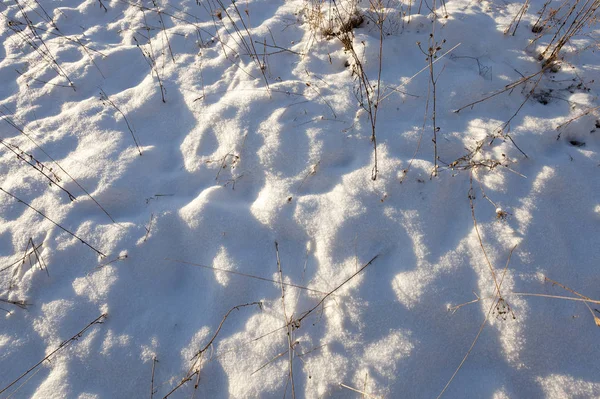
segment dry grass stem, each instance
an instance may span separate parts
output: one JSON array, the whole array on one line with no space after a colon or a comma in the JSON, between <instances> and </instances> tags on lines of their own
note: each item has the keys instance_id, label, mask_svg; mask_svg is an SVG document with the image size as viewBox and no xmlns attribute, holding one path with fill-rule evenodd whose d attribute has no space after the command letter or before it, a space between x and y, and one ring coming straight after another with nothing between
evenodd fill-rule
<instances>
[{"instance_id":1,"label":"dry grass stem","mask_svg":"<svg viewBox=\"0 0 600 399\"><path fill-rule=\"evenodd\" d=\"M91 322L85 327L80 331L69 339L61 343L58 347L29 369L22 374L17 378L5 387L0 390L0 394L2 394L32 371L34 370L43 363L51 358L55 354L62 349L68 346L78 339L84 335L86 331L96 324L102 324L106 318L108 314L104 313Z\"/></svg>"}]
</instances>

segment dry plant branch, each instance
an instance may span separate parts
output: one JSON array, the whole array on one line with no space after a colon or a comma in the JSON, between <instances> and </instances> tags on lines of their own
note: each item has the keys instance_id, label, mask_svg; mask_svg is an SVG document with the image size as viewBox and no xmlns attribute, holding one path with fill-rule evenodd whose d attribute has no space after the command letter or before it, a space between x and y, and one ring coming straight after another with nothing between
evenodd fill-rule
<instances>
[{"instance_id":1,"label":"dry plant branch","mask_svg":"<svg viewBox=\"0 0 600 399\"><path fill-rule=\"evenodd\" d=\"M566 286L547 277L544 277L544 280L552 283L552 285L556 285L562 288L567 291L572 293L576 295L582 299L592 302L590 298L579 293ZM600 318L597 317L594 312L588 304L589 303L585 302L584 303L590 312L591 313L596 325L600 328Z\"/></svg>"},{"instance_id":2,"label":"dry plant branch","mask_svg":"<svg viewBox=\"0 0 600 399\"><path fill-rule=\"evenodd\" d=\"M20 160L24 162L31 167L48 180L51 187L54 185L68 195L69 200L73 201L77 198L60 184L61 179L52 169L47 167L40 161L31 154L24 151L17 146L6 141L0 138L0 144L2 145L16 156Z\"/></svg>"},{"instance_id":3,"label":"dry plant branch","mask_svg":"<svg viewBox=\"0 0 600 399\"><path fill-rule=\"evenodd\" d=\"M232 152L229 152L219 159L215 160L208 160L204 162L208 164L210 163L218 162L220 165L217 173L214 180L218 181L220 176L221 172L229 166L232 170L240 160L240 156ZM228 163L229 158L232 160Z\"/></svg>"},{"instance_id":4,"label":"dry plant branch","mask_svg":"<svg viewBox=\"0 0 600 399\"><path fill-rule=\"evenodd\" d=\"M379 46L378 65L377 88L373 105L373 117L371 118L372 130L371 140L373 144L374 152L374 164L372 172L372 180L376 180L378 172L377 159L377 150L376 127L378 108L381 96L381 79L383 59L383 27L385 16L383 9L383 4L381 0L375 5L374 0L370 0L371 7L377 10L376 12L377 16L377 24L379 32Z\"/></svg>"},{"instance_id":5,"label":"dry plant branch","mask_svg":"<svg viewBox=\"0 0 600 399\"><path fill-rule=\"evenodd\" d=\"M301 322L322 304L323 304L326 299L332 295L364 270L370 265L378 258L379 254L376 255L369 261L365 264L357 271L354 273L335 288L326 294L317 304L307 311L304 312L300 318L294 320L294 323L299 326Z\"/></svg>"},{"instance_id":6,"label":"dry plant branch","mask_svg":"<svg viewBox=\"0 0 600 399\"><path fill-rule=\"evenodd\" d=\"M238 56L238 52L226 43L225 42L221 34L217 25L217 16L219 11L214 9L212 1L201 2L197 0L197 4L205 8L205 9L212 19L215 30L214 34L207 31L197 26L196 24L192 23L191 24L195 26L198 32L207 32L212 37L214 35L221 48L226 59L239 69L250 78L254 78L254 76L243 68L236 60ZM239 44L231 33L223 23L223 29L231 36L233 41L239 46ZM181 19L181 20L187 23L191 22ZM229 50L232 55L228 54L227 50ZM222 22L222 16L218 19ZM171 16L171 18L178 19L174 16ZM214 38L210 40L214 43Z\"/></svg>"},{"instance_id":7,"label":"dry plant branch","mask_svg":"<svg viewBox=\"0 0 600 399\"><path fill-rule=\"evenodd\" d=\"M561 24L557 29L553 37L544 51L540 54L539 59L541 60L545 58L547 53L552 49L551 53L545 60L543 64L545 66L553 64L559 58L559 54L564 46L570 41L572 37L581 32L584 26L592 24L597 18L597 12L600 7L600 1L596 0L574 0L570 8L565 16L561 18ZM567 0L562 4L565 5L572 0ZM583 5L578 9L576 8L581 4ZM565 26L567 26L566 30L562 31ZM571 19L572 15L575 18Z\"/></svg>"},{"instance_id":8,"label":"dry plant branch","mask_svg":"<svg viewBox=\"0 0 600 399\"><path fill-rule=\"evenodd\" d=\"M50 23L55 30L60 32L60 31L54 20L49 14L44 7L40 4L38 0L34 0L34 3L42 10L43 16L36 10L34 10L38 16L39 15L42 19L44 19L49 23Z\"/></svg>"},{"instance_id":9,"label":"dry plant branch","mask_svg":"<svg viewBox=\"0 0 600 399\"><path fill-rule=\"evenodd\" d=\"M137 47L141 52L145 60L149 66L151 70L151 74L154 73L160 90L162 103L166 103L166 90L164 86L160 75L159 70L154 53L154 50L152 44L152 38L150 32L150 28L147 22L145 10L144 8L140 7L140 11L142 12L145 25L146 25L147 35L147 44L150 50L145 50L138 41L134 35L133 39L135 42Z\"/></svg>"},{"instance_id":10,"label":"dry plant branch","mask_svg":"<svg viewBox=\"0 0 600 399\"><path fill-rule=\"evenodd\" d=\"M293 317L288 318L285 303L285 287L283 283L283 273L282 271L277 241L275 241L275 245L277 265L280 285L281 289L281 297L282 307L285 323L287 327L287 338L289 347L288 352L288 382L292 382L291 383L292 398L295 399L296 395L295 391L295 387L293 371L293 353L294 345L292 336L293 332L293 328L291 324ZM287 382L286 384L286 388L284 392L284 398L287 391Z\"/></svg>"},{"instance_id":11,"label":"dry plant branch","mask_svg":"<svg viewBox=\"0 0 600 399\"><path fill-rule=\"evenodd\" d=\"M98 71L103 78L106 78L92 56L92 53L95 53L102 57L106 57L106 54L105 54L86 45L78 38L75 36L72 37L65 35L56 28L54 31L42 28L38 26L34 29L41 31L68 41L78 45L82 48L88 57L91 62Z\"/></svg>"},{"instance_id":12,"label":"dry plant branch","mask_svg":"<svg viewBox=\"0 0 600 399\"><path fill-rule=\"evenodd\" d=\"M401 84L393 88L389 88L390 92L385 95L380 99L380 103L386 99L390 96L395 93L402 93L401 89L409 83L419 75L425 71L429 69L429 64L428 64L422 68ZM436 58L433 62L433 64L438 62L446 56L452 52L463 43L458 43L447 51L441 55Z\"/></svg>"},{"instance_id":13,"label":"dry plant branch","mask_svg":"<svg viewBox=\"0 0 600 399\"><path fill-rule=\"evenodd\" d=\"M379 399L379 397L372 395L368 393L364 390L360 390L347 385L342 383L339 383L339 386L354 392L357 393L361 394L363 398L375 399Z\"/></svg>"},{"instance_id":14,"label":"dry plant branch","mask_svg":"<svg viewBox=\"0 0 600 399\"><path fill-rule=\"evenodd\" d=\"M140 156L143 155L138 141L131 126L127 117L123 112L110 98L102 88L99 88L100 92L100 100L102 101L103 105L107 104L111 106L123 117L129 131L131 135L136 146Z\"/></svg>"},{"instance_id":15,"label":"dry plant branch","mask_svg":"<svg viewBox=\"0 0 600 399\"><path fill-rule=\"evenodd\" d=\"M16 261L11 264L0 269L0 273L12 268L17 265L21 265L25 263L27 257L33 254L35 250L42 246L42 244L38 244L35 248L28 251L27 249L29 248L29 242L26 248L25 253L25 254Z\"/></svg>"},{"instance_id":16,"label":"dry plant branch","mask_svg":"<svg viewBox=\"0 0 600 399\"><path fill-rule=\"evenodd\" d=\"M14 0L15 3L20 11L22 16L26 23L25 24L31 33L31 36L26 35L24 31L19 28L24 23L17 21L9 21L8 25L11 30L22 37L25 41L28 44L38 53L59 76L61 76L67 80L69 86L75 91L75 85L70 79L68 75L60 65L47 46L44 40L38 33L34 24L26 13L24 8L18 0ZM40 42L39 46L36 42L36 40Z\"/></svg>"},{"instance_id":17,"label":"dry plant branch","mask_svg":"<svg viewBox=\"0 0 600 399\"><path fill-rule=\"evenodd\" d=\"M22 72L17 69L15 69L15 71L18 75L30 80L41 84L44 85L48 84L49 85L58 87L69 88L70 86L62 84L60 84L49 82L45 80L35 78L28 75ZM26 84L29 89L30 85L31 84L27 83Z\"/></svg>"},{"instance_id":18,"label":"dry plant branch","mask_svg":"<svg viewBox=\"0 0 600 399\"><path fill-rule=\"evenodd\" d=\"M156 364L158 361L155 355L152 360L151 382L150 397L150 399L153 399L154 395L156 392L155 387L154 389L154 384L155 370Z\"/></svg>"},{"instance_id":19,"label":"dry plant branch","mask_svg":"<svg viewBox=\"0 0 600 399\"><path fill-rule=\"evenodd\" d=\"M280 353L275 356L270 360L264 364L250 374L251 376L263 369L274 361L283 356L289 353L289 349L288 349L283 352Z\"/></svg>"},{"instance_id":20,"label":"dry plant branch","mask_svg":"<svg viewBox=\"0 0 600 399\"><path fill-rule=\"evenodd\" d=\"M0 111L0 116L3 116L4 121L15 129L24 136L49 159L67 176L95 203L98 208L102 210L105 215L114 223L118 223L115 220L101 204L69 173L52 157L32 138L32 135L26 132L24 127L19 126L8 114L1 110Z\"/></svg>"},{"instance_id":21,"label":"dry plant branch","mask_svg":"<svg viewBox=\"0 0 600 399\"><path fill-rule=\"evenodd\" d=\"M151 213L147 228L145 226L146 233L143 241L146 242L151 231L152 226L154 219L154 213Z\"/></svg>"},{"instance_id":22,"label":"dry plant branch","mask_svg":"<svg viewBox=\"0 0 600 399\"><path fill-rule=\"evenodd\" d=\"M120 255L113 259L109 261L96 266L95 266L93 270L89 271L86 275L87 277L94 270L98 270L103 268L107 266L116 262L122 261L128 258L128 255L126 254L122 254L124 255Z\"/></svg>"},{"instance_id":23,"label":"dry plant branch","mask_svg":"<svg viewBox=\"0 0 600 399\"><path fill-rule=\"evenodd\" d=\"M235 0L232 0L231 3L239 19L248 38L248 40L246 40L237 24L221 0L215 0L222 9L232 25L241 43L247 52L248 52L262 74L267 90L270 91L269 83L266 74L266 65L260 63L260 58L254 45L254 41L249 29L244 20L243 17L238 8ZM249 15L247 8L245 13Z\"/></svg>"},{"instance_id":24,"label":"dry plant branch","mask_svg":"<svg viewBox=\"0 0 600 399\"><path fill-rule=\"evenodd\" d=\"M432 174L432 178L438 176L438 159L437 134L440 129L437 125L437 82L439 78L439 74L435 76L433 61L437 58L437 53L443 48L440 46L446 42L445 38L441 43L436 41L435 34L436 30L435 29L437 21L436 4L436 0L434 0L432 8L433 21L432 22L432 31L429 36L429 45L426 51L421 47L421 43L417 42L418 47L425 56L428 64L429 72L429 78L428 93L426 109L426 114L429 108L429 93L432 92L432 111L431 115L433 132L433 136L432 141L434 145L434 166Z\"/></svg>"},{"instance_id":25,"label":"dry plant branch","mask_svg":"<svg viewBox=\"0 0 600 399\"><path fill-rule=\"evenodd\" d=\"M498 136L504 138L508 138L521 154L526 158L528 158L528 156L516 143L513 139L510 134L510 124L515 117L516 117L523 107L527 102L534 94L537 87L541 81L543 74L541 74L534 83L532 88L528 92L525 98L517 109L509 119L504 123L501 126L497 131ZM495 138L495 136L492 140L492 144Z\"/></svg>"},{"instance_id":26,"label":"dry plant branch","mask_svg":"<svg viewBox=\"0 0 600 399\"><path fill-rule=\"evenodd\" d=\"M334 109L330 102L322 95L320 91L315 88L314 85L309 82L306 82L305 85L317 94L317 95L328 107L331 111L334 118L337 118L337 114L336 114Z\"/></svg>"},{"instance_id":27,"label":"dry plant branch","mask_svg":"<svg viewBox=\"0 0 600 399\"><path fill-rule=\"evenodd\" d=\"M185 384L191 380L195 375L199 374L199 370L195 370L192 374L186 375L186 377L181 380L172 390L163 397L163 399L167 399L170 396Z\"/></svg>"},{"instance_id":28,"label":"dry plant branch","mask_svg":"<svg viewBox=\"0 0 600 399\"><path fill-rule=\"evenodd\" d=\"M14 195L0 187L0 190L20 203L31 209L59 228L78 240L87 246L95 252L102 257L105 257L106 255L75 234L69 230L65 228L51 219L43 213L30 205L26 202L20 199Z\"/></svg>"},{"instance_id":29,"label":"dry plant branch","mask_svg":"<svg viewBox=\"0 0 600 399\"><path fill-rule=\"evenodd\" d=\"M476 141L474 148L466 148L468 153L450 163L439 161L446 165L446 170L457 171L464 171L468 170L470 171L482 168L490 171L495 169L500 166L521 177L526 178L524 175L516 171L509 166L515 162L503 154L501 159L490 158L486 158L483 152L483 148L486 142L486 139Z\"/></svg>"},{"instance_id":30,"label":"dry plant branch","mask_svg":"<svg viewBox=\"0 0 600 399\"><path fill-rule=\"evenodd\" d=\"M16 379L9 384L0 391L0 395L7 390L44 362L48 360L55 354L62 349L68 346L84 335L86 331L96 324L102 324L107 317L107 313L104 313L90 323L80 331L69 339L63 342L54 350L37 363L22 374Z\"/></svg>"},{"instance_id":31,"label":"dry plant branch","mask_svg":"<svg viewBox=\"0 0 600 399\"><path fill-rule=\"evenodd\" d=\"M407 166L407 167L402 170L402 175L400 179L399 178L399 183L402 184L407 176L417 155L420 148L423 136L425 131L427 120L431 90L428 89L427 93L425 110L423 117L423 121L415 149ZM431 83L429 81L429 86Z\"/></svg>"},{"instance_id":32,"label":"dry plant branch","mask_svg":"<svg viewBox=\"0 0 600 399\"><path fill-rule=\"evenodd\" d=\"M159 9L158 4L156 0L152 0L153 5L155 9L155 11L159 19L159 22L169 51L170 57L171 58L173 63L175 63L175 60L169 39L166 29L163 17L162 16L162 11Z\"/></svg>"},{"instance_id":33,"label":"dry plant branch","mask_svg":"<svg viewBox=\"0 0 600 399\"><path fill-rule=\"evenodd\" d=\"M422 140L426 125L431 92L430 87L432 82L430 78L427 92L426 103L423 119L423 123L421 127L420 132L415 149L407 166L407 167L402 170L402 175L399 180L400 183L403 183L415 160L420 149ZM418 75L427 69L432 70L433 65L460 45L460 43L444 53L440 56L435 56L431 63L430 63L415 74L404 83L396 88L391 88L392 92L386 95L381 99L383 100L390 96L394 92L400 92L400 88L404 86L414 79ZM440 161L437 152L437 139L436 135L433 139L434 143L434 159L436 163ZM433 168L435 172L439 171L439 165ZM434 133L437 134L436 123L434 123ZM437 81L437 77L433 80Z\"/></svg>"},{"instance_id":34,"label":"dry plant branch","mask_svg":"<svg viewBox=\"0 0 600 399\"><path fill-rule=\"evenodd\" d=\"M256 337L252 339L252 342L258 341L281 330L285 329L288 327L285 325L270 331L266 333Z\"/></svg>"},{"instance_id":35,"label":"dry plant branch","mask_svg":"<svg viewBox=\"0 0 600 399\"><path fill-rule=\"evenodd\" d=\"M0 297L0 302L1 302L13 305L18 307L22 309L28 309L26 308L32 304L28 303L24 300L12 300L1 298Z\"/></svg>"},{"instance_id":36,"label":"dry plant branch","mask_svg":"<svg viewBox=\"0 0 600 399\"><path fill-rule=\"evenodd\" d=\"M492 66L487 66L483 64L480 60L480 57L470 56L462 55L464 56L455 55L453 54L449 56L451 60L464 59L469 59L475 61L478 67L478 75L485 79L492 80L493 80L493 77L491 76ZM489 79L488 78L489 75Z\"/></svg>"},{"instance_id":37,"label":"dry plant branch","mask_svg":"<svg viewBox=\"0 0 600 399\"><path fill-rule=\"evenodd\" d=\"M507 28L505 29L504 34L509 34L510 30L513 29L513 31L511 36L515 36L517 30L519 25L522 18L525 14L529 6L530 0L526 0L513 19ZM514 29L513 27L513 23L514 25Z\"/></svg>"},{"instance_id":38,"label":"dry plant branch","mask_svg":"<svg viewBox=\"0 0 600 399\"><path fill-rule=\"evenodd\" d=\"M588 303L600 305L600 300L596 300L587 298L576 298L572 297L555 295L538 293L520 292L507 292L503 295L506 297L511 296L531 296L557 299ZM467 305L479 302L481 301L495 298L494 296L484 297L480 297L476 295L477 299L458 305L449 308L450 311L454 312Z\"/></svg>"},{"instance_id":39,"label":"dry plant branch","mask_svg":"<svg viewBox=\"0 0 600 399\"><path fill-rule=\"evenodd\" d=\"M379 172L378 165L376 128L378 109L381 98L381 81L383 50L383 26L386 16L382 2L377 0L369 0L370 8L375 11L376 19L376 23L379 35L379 43L378 70L376 88L371 83L369 78L365 70L363 63L354 46L354 37L353 28L358 27L363 21L363 17L359 15L356 11L349 13L349 17L345 18L336 0L332 0L334 17L338 21L339 27L339 31L330 33L339 39L346 51L350 53L353 63L353 74L355 74L358 84L356 95L361 108L367 113L369 120L371 133L370 140L373 144L374 162L371 174L371 179L376 180Z\"/></svg>"},{"instance_id":40,"label":"dry plant branch","mask_svg":"<svg viewBox=\"0 0 600 399\"><path fill-rule=\"evenodd\" d=\"M600 109L600 106L595 106L597 107L590 108L579 115L576 116L557 126L555 130L559 130L562 128L567 126L571 123L581 118Z\"/></svg>"},{"instance_id":41,"label":"dry plant branch","mask_svg":"<svg viewBox=\"0 0 600 399\"><path fill-rule=\"evenodd\" d=\"M211 270L218 271L249 278L258 280L277 284L281 284L281 282L271 279L254 275L244 273L226 269L214 267L196 263L180 260L169 258L165 258L165 260L179 263L203 268ZM290 283L283 282L283 285L321 294L328 294L322 291Z\"/></svg>"},{"instance_id":42,"label":"dry plant branch","mask_svg":"<svg viewBox=\"0 0 600 399\"><path fill-rule=\"evenodd\" d=\"M109 11L108 10L107 8L102 1L103 0L98 0L99 4L99 7L104 10L105 13Z\"/></svg>"},{"instance_id":43,"label":"dry plant branch","mask_svg":"<svg viewBox=\"0 0 600 399\"><path fill-rule=\"evenodd\" d=\"M43 258L39 252L39 248L43 245L41 244L40 243L37 247L34 243L32 238L30 238L30 243L34 254L36 258L36 261L40 268L40 270L45 270L48 277L50 276L49 272L48 267ZM31 260L30 258L30 262L31 264Z\"/></svg>"},{"instance_id":44,"label":"dry plant branch","mask_svg":"<svg viewBox=\"0 0 600 399\"><path fill-rule=\"evenodd\" d=\"M553 285L557 285L566 290L578 296L579 297L573 297L556 295L539 293L523 292L505 292L504 297L514 296L519 297L538 297L571 301L584 303L592 315L596 324L600 327L600 318L597 317L589 305L590 304L600 305L600 300L595 300L581 294L549 278L544 276L544 281L548 281ZM496 296L481 297L476 294L475 293L476 299L471 301L450 307L449 310L454 313L465 306L487 300L496 298Z\"/></svg>"},{"instance_id":45,"label":"dry plant branch","mask_svg":"<svg viewBox=\"0 0 600 399\"><path fill-rule=\"evenodd\" d=\"M571 297L554 295L546 294L534 293L516 292L512 292L509 294L517 296L535 296L539 297L559 299L564 300L568 300L577 302L592 303L598 305L600 305L600 300L587 299L583 298L575 298Z\"/></svg>"},{"instance_id":46,"label":"dry plant branch","mask_svg":"<svg viewBox=\"0 0 600 399\"><path fill-rule=\"evenodd\" d=\"M337 286L332 290L325 294L317 304L310 309L302 313L302 316L296 319L291 319L290 324L296 329L300 328L303 320L323 304L326 299L334 295L334 293L340 289L355 277L361 273L378 258L379 254L374 256L371 260L362 266L354 273L349 277L345 279L342 283ZM257 337L252 340L257 341L266 337L283 329L287 329L288 325L284 325L269 332Z\"/></svg>"},{"instance_id":47,"label":"dry plant branch","mask_svg":"<svg viewBox=\"0 0 600 399\"><path fill-rule=\"evenodd\" d=\"M488 95L481 99L468 104L454 111L455 114L467 108L472 108L478 104L486 101L500 94L513 90L519 86L528 82L537 76L537 79L534 83L532 88L528 91L526 96L517 109L509 119L499 127L496 133L498 135L493 137L490 144L498 137L509 139L518 151L526 158L528 158L528 156L516 143L508 131L510 128L510 124L534 93L542 78L545 71L552 67L550 64L545 64L540 71L530 75L524 76L520 79L507 85L503 88Z\"/></svg>"},{"instance_id":48,"label":"dry plant branch","mask_svg":"<svg viewBox=\"0 0 600 399\"><path fill-rule=\"evenodd\" d=\"M490 307L487 312L485 318L481 324L478 331L476 336L471 345L467 351L465 355L455 371L436 399L441 398L464 364L475 346L493 310L496 305L495 301Z\"/></svg>"},{"instance_id":49,"label":"dry plant branch","mask_svg":"<svg viewBox=\"0 0 600 399\"><path fill-rule=\"evenodd\" d=\"M467 108L471 108L476 105L480 103L484 102L496 96L506 92L510 91L532 79L543 74L548 67L544 67L539 71L535 73L528 76L523 77L520 79L507 85L502 89L496 91L491 94L486 96L481 99L468 104L454 111L454 113L458 113L463 110Z\"/></svg>"},{"instance_id":50,"label":"dry plant branch","mask_svg":"<svg viewBox=\"0 0 600 399\"><path fill-rule=\"evenodd\" d=\"M274 48L279 50L268 53L264 52L263 54L268 55L278 54L283 52L287 52L300 56L304 56L304 54L292 50L288 48L282 47L275 45L271 45L264 42L255 41L254 43L258 44L262 44L265 47Z\"/></svg>"},{"instance_id":51,"label":"dry plant branch","mask_svg":"<svg viewBox=\"0 0 600 399\"><path fill-rule=\"evenodd\" d=\"M301 353L296 352L295 346L299 345L299 341L295 341L293 344L294 348L293 349L296 353L296 358L304 362L302 358L307 355L317 350L327 346L327 344L323 344L313 348L305 352ZM288 349L276 355L253 372L251 374L252 376L269 365L279 358L289 353L289 349ZM254 340L250 341L253 342Z\"/></svg>"},{"instance_id":52,"label":"dry plant branch","mask_svg":"<svg viewBox=\"0 0 600 399\"><path fill-rule=\"evenodd\" d=\"M32 238L30 238L26 246L23 256L18 260L10 265L1 269L0 272L3 272L9 269L13 268L8 288L8 292L9 294L16 284L14 282L20 273L25 262L29 259L30 268L37 264L39 265L40 270L45 270L48 276L49 276L48 268L39 251L42 244L35 245ZM25 310L29 305L32 305L25 300L11 300L7 298L0 298L0 302L7 303L18 307ZM0 308L9 314L12 314L12 312L4 308ZM32 258L35 257L35 264ZM31 250L29 249L31 245Z\"/></svg>"},{"instance_id":53,"label":"dry plant branch","mask_svg":"<svg viewBox=\"0 0 600 399\"><path fill-rule=\"evenodd\" d=\"M43 244L35 245L32 238L30 238L27 243L22 260L19 265L19 268L15 269L13 273L13 280L19 271L20 267L25 264L26 260L29 259L30 268L37 264L40 270L45 270L49 278L49 272L46 264L43 258L39 252L39 249ZM32 258L32 257L35 257L35 263ZM32 248L30 252L29 250L30 246ZM11 287L14 285L11 281Z\"/></svg>"},{"instance_id":54,"label":"dry plant branch","mask_svg":"<svg viewBox=\"0 0 600 399\"><path fill-rule=\"evenodd\" d=\"M466 353L456 369L436 399L441 398L452 382L464 364L471 353L477 342L481 334L491 315L495 308L499 308L501 305L505 305L504 299L498 295L500 291L500 288L504 280L505 275L511 260L512 254L516 248L516 244L511 250L508 257L505 267L496 292L494 296L494 300L489 308L483 321L481 324L475 337Z\"/></svg>"},{"instance_id":55,"label":"dry plant branch","mask_svg":"<svg viewBox=\"0 0 600 399\"><path fill-rule=\"evenodd\" d=\"M600 305L600 300L596 300L585 297L579 298L564 296L548 294L537 293L523 292L505 292L504 297L516 296L517 297L525 297L529 296L564 300L578 302L582 302L585 304L591 304ZM480 302L484 300L495 299L495 296L481 297L475 294L476 299L471 301L450 307L448 310L454 313L463 307L472 304ZM592 315L596 318L594 314Z\"/></svg>"},{"instance_id":56,"label":"dry plant branch","mask_svg":"<svg viewBox=\"0 0 600 399\"><path fill-rule=\"evenodd\" d=\"M193 362L185 377L169 392L162 398L165 399L169 397L186 383L190 381L194 376L198 376L198 379L196 383L195 389L197 389L202 358L204 353L213 343L217 337L230 314L235 310L239 310L241 308L256 305L262 310L262 302L252 302L249 303L238 305L231 308L224 316L217 329L207 344L203 348L196 352L190 360Z\"/></svg>"},{"instance_id":57,"label":"dry plant branch","mask_svg":"<svg viewBox=\"0 0 600 399\"><path fill-rule=\"evenodd\" d=\"M502 295L500 290L500 286L496 277L496 274L493 266L484 247L482 238L479 229L477 221L475 214L475 209L474 202L475 196L473 186L473 172L471 169L470 178L470 187L468 196L470 204L471 213L475 231L481 248L488 266L496 288L496 294L498 298L502 299Z\"/></svg>"}]
</instances>

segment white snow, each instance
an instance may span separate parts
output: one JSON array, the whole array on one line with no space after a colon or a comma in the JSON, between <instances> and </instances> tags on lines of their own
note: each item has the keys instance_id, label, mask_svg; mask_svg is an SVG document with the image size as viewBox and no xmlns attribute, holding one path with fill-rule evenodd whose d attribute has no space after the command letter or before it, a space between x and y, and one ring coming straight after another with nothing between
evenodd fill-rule
<instances>
[{"instance_id":1,"label":"white snow","mask_svg":"<svg viewBox=\"0 0 600 399\"><path fill-rule=\"evenodd\" d=\"M543 72L538 55L551 42L559 19L576 0L532 0L525 10L521 1L415 0L366 1L272 0L13 0L0 3L0 189L0 398L350 398L434 398L596 398L600 396L598 329L600 325L600 212L599 29L589 23L566 43L555 66ZM539 35L532 28L553 9L560 10ZM434 51L435 117L433 88L426 51ZM480 101L529 75L534 77L499 94ZM356 58L341 41L350 34ZM372 139L372 118L375 113L376 156ZM347 30L338 18L357 22ZM385 16L380 37L378 17Z\"/></svg>"}]
</instances>

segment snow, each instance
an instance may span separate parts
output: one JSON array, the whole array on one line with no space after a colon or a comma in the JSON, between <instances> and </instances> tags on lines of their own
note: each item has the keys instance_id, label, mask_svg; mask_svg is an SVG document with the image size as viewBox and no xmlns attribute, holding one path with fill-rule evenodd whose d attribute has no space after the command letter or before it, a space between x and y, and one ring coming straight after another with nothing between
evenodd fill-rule
<instances>
[{"instance_id":1,"label":"snow","mask_svg":"<svg viewBox=\"0 0 600 399\"><path fill-rule=\"evenodd\" d=\"M2 2L0 61L0 308L0 398L175 398L378 397L535 398L600 398L598 331L600 288L600 153L598 29L587 25L565 45L556 66L505 92L480 101L543 67L537 57L552 40L552 26L537 38L532 29L545 2L532 0L515 31L514 19L523 2L451 0L444 3L391 0L381 9L360 0L355 7L363 22L352 28L357 59L342 44L335 15L352 16L352 1L332 3L308 0L180 1L71 0ZM434 156L433 91L427 55L433 25L436 54L434 69L438 161ZM373 108L361 93L360 67L373 87ZM376 156L369 113L376 112ZM382 43L376 19L385 13Z\"/></svg>"}]
</instances>

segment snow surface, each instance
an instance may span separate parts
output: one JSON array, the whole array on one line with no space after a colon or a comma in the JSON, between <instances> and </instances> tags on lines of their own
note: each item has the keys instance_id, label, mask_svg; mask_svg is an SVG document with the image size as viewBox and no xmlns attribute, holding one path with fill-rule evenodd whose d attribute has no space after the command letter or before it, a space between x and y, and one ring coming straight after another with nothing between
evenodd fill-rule
<instances>
[{"instance_id":1,"label":"snow surface","mask_svg":"<svg viewBox=\"0 0 600 399\"><path fill-rule=\"evenodd\" d=\"M452 112L542 68L536 56L553 35L549 32L534 43L532 28L545 1L532 0L514 35L505 33L523 2L449 0L439 9L434 35L441 48L435 62L438 176L432 176L434 157L430 76L425 55L432 27L431 2L409 2L387 2L376 126L378 177L371 180L374 157L368 113L359 105L355 62L338 39L316 28L318 1L239 0L236 4L205 0L128 1L124 0L6 0L1 3L0 102L1 117L0 194L0 380L1 398L163 398L191 373L191 379L172 393L171 398L292 398L291 360L295 397L349 398L353 397L430 398L440 394L476 338L476 344L444 395L456 398L600 398L598 304L515 294L530 293L577 298L577 294L545 281L545 276L593 299L600 299L600 132L594 111L557 130L558 126L598 105L598 32L587 28L564 47L562 67L472 107ZM377 85L380 38L373 11L365 1L357 6L365 21L354 30L354 47L372 84ZM503 300L494 307L496 290L489 264L500 281ZM334 3L323 2L320 8L326 21ZM447 167L479 145L472 158ZM261 302L232 311L218 330L223 318L235 305ZM450 307L482 298L451 313ZM284 310L277 257L284 283ZM157 74L165 88L163 103ZM252 58L243 43L260 56Z\"/></svg>"}]
</instances>

